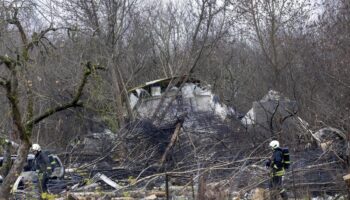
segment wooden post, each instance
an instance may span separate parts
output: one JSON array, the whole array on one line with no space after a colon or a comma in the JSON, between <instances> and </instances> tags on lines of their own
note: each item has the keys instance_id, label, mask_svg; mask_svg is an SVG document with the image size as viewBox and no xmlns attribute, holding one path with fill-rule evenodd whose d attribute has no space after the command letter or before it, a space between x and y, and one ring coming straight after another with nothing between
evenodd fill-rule
<instances>
[{"instance_id":1,"label":"wooden post","mask_svg":"<svg viewBox=\"0 0 350 200\"><path fill-rule=\"evenodd\" d=\"M165 184L166 196L166 200L167 200L171 199L169 197L169 184L168 186L169 179L169 175L167 174L165 174L165 182L166 180Z\"/></svg>"},{"instance_id":2,"label":"wooden post","mask_svg":"<svg viewBox=\"0 0 350 200\"><path fill-rule=\"evenodd\" d=\"M193 200L195 200L195 195L194 186L193 175L191 175L190 179L191 177L191 184L192 194Z\"/></svg>"},{"instance_id":3,"label":"wooden post","mask_svg":"<svg viewBox=\"0 0 350 200\"><path fill-rule=\"evenodd\" d=\"M350 174L346 174L348 175L343 176L343 178L347 186L348 199L350 199Z\"/></svg>"},{"instance_id":4,"label":"wooden post","mask_svg":"<svg viewBox=\"0 0 350 200\"><path fill-rule=\"evenodd\" d=\"M205 199L206 185L206 173L202 174L199 178L198 189L197 200L203 200Z\"/></svg>"},{"instance_id":5,"label":"wooden post","mask_svg":"<svg viewBox=\"0 0 350 200\"><path fill-rule=\"evenodd\" d=\"M296 192L295 179L294 174L295 176L294 171L294 166L292 166L292 173L293 187L294 199L296 200Z\"/></svg>"}]
</instances>

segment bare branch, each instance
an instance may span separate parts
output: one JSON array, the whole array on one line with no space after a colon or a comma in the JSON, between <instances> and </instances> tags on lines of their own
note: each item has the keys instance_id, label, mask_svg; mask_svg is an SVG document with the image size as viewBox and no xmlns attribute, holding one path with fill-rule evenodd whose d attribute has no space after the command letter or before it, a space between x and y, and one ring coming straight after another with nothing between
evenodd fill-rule
<instances>
[{"instance_id":1,"label":"bare branch","mask_svg":"<svg viewBox=\"0 0 350 200\"><path fill-rule=\"evenodd\" d=\"M65 104L60 105L54 108L48 109L47 111L40 115L30 120L26 123L26 126L30 126L38 123L44 119L56 113L67 109L73 107L79 107L83 106L82 102L79 102L80 99L83 93L83 90L87 82L87 80L91 73L96 70L104 70L104 68L99 66L100 65L94 65L90 62L85 63L85 70L80 84L73 99L69 102Z\"/></svg>"},{"instance_id":2,"label":"bare branch","mask_svg":"<svg viewBox=\"0 0 350 200\"><path fill-rule=\"evenodd\" d=\"M53 31L53 32L58 30L61 29L65 29L63 28L55 28L50 25L50 27L42 31L38 34L34 32L32 36L32 41L27 44L26 49L28 50L33 48L34 46L39 44L39 43L42 39L46 39L45 35L50 32ZM51 45L51 42L48 43Z\"/></svg>"},{"instance_id":3,"label":"bare branch","mask_svg":"<svg viewBox=\"0 0 350 200\"><path fill-rule=\"evenodd\" d=\"M27 122L26 125L36 124L43 120L44 119L58 112L65 110L69 108L76 107L80 107L84 105L80 102L75 102L71 101L71 102L61 105L58 106L54 108L49 109L41 115L34 118L34 119Z\"/></svg>"},{"instance_id":4,"label":"bare branch","mask_svg":"<svg viewBox=\"0 0 350 200\"><path fill-rule=\"evenodd\" d=\"M341 84L343 86L350 89L350 84L347 83L334 76L329 73L325 72L323 72L325 75Z\"/></svg>"},{"instance_id":5,"label":"bare branch","mask_svg":"<svg viewBox=\"0 0 350 200\"><path fill-rule=\"evenodd\" d=\"M170 150L174 145L178 138L183 121L181 122L180 122L176 124L176 128L171 138L170 142L167 147L161 158L160 163L160 164L162 167L167 157L168 153Z\"/></svg>"},{"instance_id":6,"label":"bare branch","mask_svg":"<svg viewBox=\"0 0 350 200\"><path fill-rule=\"evenodd\" d=\"M22 42L23 46L22 51L22 55L25 61L27 61L29 59L28 50L28 40L27 35L24 29L17 16L18 14L18 8L13 8L14 11L12 19L8 19L7 22L16 26L20 35Z\"/></svg>"}]
</instances>

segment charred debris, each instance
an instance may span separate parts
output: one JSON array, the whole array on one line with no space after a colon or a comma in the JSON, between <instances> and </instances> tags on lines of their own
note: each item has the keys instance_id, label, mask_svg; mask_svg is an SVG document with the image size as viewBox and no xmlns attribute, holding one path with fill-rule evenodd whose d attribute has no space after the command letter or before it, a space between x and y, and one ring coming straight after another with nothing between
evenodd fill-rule
<instances>
[{"instance_id":1,"label":"charred debris","mask_svg":"<svg viewBox=\"0 0 350 200\"><path fill-rule=\"evenodd\" d=\"M269 141L276 139L280 140L283 146L289 146L292 164L286 175L286 188L292 197L328 195L330 197L345 195L347 189L342 177L346 174L346 159L347 151L346 135L339 130L331 127L325 127L319 130L312 130L306 121L298 116L297 102L289 99L278 92L271 90L260 100L252 103L252 107L246 114L242 114L233 108L222 103L218 97L211 90L210 86L198 80L181 77L177 77L153 81L129 90L129 105L135 119L116 133L112 133L107 127L104 131L90 134L83 138L78 138L68 146L67 153L58 154L65 166L65 179L51 179L52 187L63 186L55 193L64 193L74 199L88 195L96 195L96 191L100 191L105 197L124 196L139 198L147 196L151 199L185 196L190 199L202 195L206 198L231 198L238 197L252 199L257 190L267 188L268 172L264 167L264 162L271 154L267 146Z\"/></svg>"}]
</instances>

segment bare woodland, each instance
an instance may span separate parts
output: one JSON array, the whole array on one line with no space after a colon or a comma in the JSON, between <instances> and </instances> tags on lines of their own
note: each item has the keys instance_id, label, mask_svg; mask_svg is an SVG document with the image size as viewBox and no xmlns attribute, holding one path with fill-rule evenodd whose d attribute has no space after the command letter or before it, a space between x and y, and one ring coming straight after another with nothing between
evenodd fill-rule
<instances>
[{"instance_id":1,"label":"bare woodland","mask_svg":"<svg viewBox=\"0 0 350 200\"><path fill-rule=\"evenodd\" d=\"M130 180L121 190L114 190L112 194L125 195L125 189L150 188L170 179L188 186L197 185L195 199L232 199L232 190L243 195L261 186L268 177L263 162L269 156L268 141L276 138L291 149L294 166L287 174L286 184L295 198L310 198L313 192L322 195L347 196L349 191L342 177L349 173L350 89L350 3L346 0L323 1L301 0L188 0L160 1L146 0L0 0L0 135L1 151L6 151L7 140L15 141L20 146L10 152L19 156L9 169L1 168L4 181L0 187L0 199L11 198L10 189L21 172L32 142L37 143L61 157L67 168L78 168L93 173L90 169L103 168L103 163L109 163L109 178ZM235 109L237 115L247 113L252 106L252 102L260 100L271 90L277 91L297 104L298 109L284 118L273 113L270 122L270 126L251 129L246 128L236 119L227 119L223 122L209 115L201 114L182 113L171 120L166 120L173 104L164 105L164 100L144 121L133 111L128 94L130 89L152 80L173 77L185 77L172 80L169 85L180 87L193 78L211 87L222 103ZM343 146L323 153L310 133L326 127L333 127L345 134ZM114 133L113 139L104 143L105 149L94 155L87 154L78 144L89 134L103 132L106 128ZM307 127L296 126L291 123L300 119L308 122ZM204 129L198 130L185 125L190 120ZM83 164L77 167L74 162Z\"/></svg>"}]
</instances>

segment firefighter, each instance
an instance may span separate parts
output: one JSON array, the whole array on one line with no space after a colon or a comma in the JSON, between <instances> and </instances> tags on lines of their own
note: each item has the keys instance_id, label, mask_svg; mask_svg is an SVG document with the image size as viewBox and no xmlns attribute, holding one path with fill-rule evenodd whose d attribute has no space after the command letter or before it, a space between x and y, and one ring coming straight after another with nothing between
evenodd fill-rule
<instances>
[{"instance_id":1,"label":"firefighter","mask_svg":"<svg viewBox=\"0 0 350 200\"><path fill-rule=\"evenodd\" d=\"M266 167L270 168L271 169L270 188L273 194L273 196L276 200L276 194L279 193L283 200L287 200L288 198L287 193L283 187L283 177L285 173L284 160L284 155L279 143L277 140L274 140L269 143L269 146L273 151L272 157L266 162Z\"/></svg>"},{"instance_id":2,"label":"firefighter","mask_svg":"<svg viewBox=\"0 0 350 200\"><path fill-rule=\"evenodd\" d=\"M35 156L34 165L35 170L38 174L39 184L41 192L42 193L46 193L48 188L47 187L48 181L51 174L52 170L49 159L48 155L44 152L41 151L41 149L40 145L36 144L33 144L32 146L32 150Z\"/></svg>"}]
</instances>

